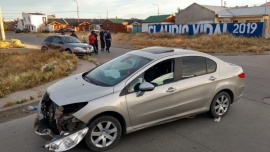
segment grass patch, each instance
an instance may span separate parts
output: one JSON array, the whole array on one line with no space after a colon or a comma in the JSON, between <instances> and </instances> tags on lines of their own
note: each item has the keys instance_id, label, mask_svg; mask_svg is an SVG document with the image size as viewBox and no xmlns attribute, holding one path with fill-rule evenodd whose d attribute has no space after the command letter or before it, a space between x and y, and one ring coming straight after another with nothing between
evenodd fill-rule
<instances>
[{"instance_id":1,"label":"grass patch","mask_svg":"<svg viewBox=\"0 0 270 152\"><path fill-rule=\"evenodd\" d=\"M83 56L82 59L85 60L89 61L93 63L97 66L100 65L98 61L96 60L98 59L90 56Z\"/></svg>"},{"instance_id":2,"label":"grass patch","mask_svg":"<svg viewBox=\"0 0 270 152\"><path fill-rule=\"evenodd\" d=\"M22 104L30 100L26 99L22 99L20 100L14 101L10 101L6 102L3 106L3 108L8 107L14 106L15 105Z\"/></svg>"},{"instance_id":3,"label":"grass patch","mask_svg":"<svg viewBox=\"0 0 270 152\"><path fill-rule=\"evenodd\" d=\"M0 52L0 97L3 97L8 94L12 92L24 89L30 88L46 83L59 78L65 76L69 75L71 71L75 69L78 59L75 55L69 54L65 52L52 51L42 52L39 50L33 50L25 52L14 52L10 53L6 52Z\"/></svg>"},{"instance_id":4,"label":"grass patch","mask_svg":"<svg viewBox=\"0 0 270 152\"><path fill-rule=\"evenodd\" d=\"M156 33L154 34L144 33L126 34L120 33L118 34L114 34L113 41L120 44L127 43L122 41L126 40L130 42L128 43L137 48L143 48L151 46L162 46L167 47L184 48L196 50L209 53L216 52L253 52L270 51L270 39L251 37L234 36L230 34L222 34L212 35L200 34L192 36L184 35L180 35L165 33Z\"/></svg>"},{"instance_id":5,"label":"grass patch","mask_svg":"<svg viewBox=\"0 0 270 152\"><path fill-rule=\"evenodd\" d=\"M21 41L16 39L12 39L9 41L0 41L0 49L15 48L24 48L25 47L21 42Z\"/></svg>"}]
</instances>

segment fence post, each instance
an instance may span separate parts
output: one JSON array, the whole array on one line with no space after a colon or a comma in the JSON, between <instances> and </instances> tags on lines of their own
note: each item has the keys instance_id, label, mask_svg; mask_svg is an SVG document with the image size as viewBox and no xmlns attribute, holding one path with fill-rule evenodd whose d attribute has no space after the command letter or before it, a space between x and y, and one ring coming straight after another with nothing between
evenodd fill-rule
<instances>
[{"instance_id":1,"label":"fence post","mask_svg":"<svg viewBox=\"0 0 270 152\"><path fill-rule=\"evenodd\" d=\"M262 32L262 37L267 38L268 38L268 27L269 29L268 20L266 19L264 19L264 22Z\"/></svg>"}]
</instances>

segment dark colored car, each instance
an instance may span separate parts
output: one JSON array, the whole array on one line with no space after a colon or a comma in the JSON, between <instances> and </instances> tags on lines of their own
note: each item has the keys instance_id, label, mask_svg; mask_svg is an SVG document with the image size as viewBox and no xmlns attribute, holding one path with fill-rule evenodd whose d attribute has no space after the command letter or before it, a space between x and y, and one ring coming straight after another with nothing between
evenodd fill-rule
<instances>
[{"instance_id":1,"label":"dark colored car","mask_svg":"<svg viewBox=\"0 0 270 152\"><path fill-rule=\"evenodd\" d=\"M45 51L49 49L59 50L62 51L66 51L70 53L73 53L79 56L80 55L91 55L93 51L93 47L91 45L82 42L76 38L72 36L68 36L61 35L57 36L50 36L45 39L41 46L41 50Z\"/></svg>"},{"instance_id":2,"label":"dark colored car","mask_svg":"<svg viewBox=\"0 0 270 152\"><path fill-rule=\"evenodd\" d=\"M74 29L70 28L61 28L59 29L54 30L54 33L69 32L71 32L76 31Z\"/></svg>"}]
</instances>

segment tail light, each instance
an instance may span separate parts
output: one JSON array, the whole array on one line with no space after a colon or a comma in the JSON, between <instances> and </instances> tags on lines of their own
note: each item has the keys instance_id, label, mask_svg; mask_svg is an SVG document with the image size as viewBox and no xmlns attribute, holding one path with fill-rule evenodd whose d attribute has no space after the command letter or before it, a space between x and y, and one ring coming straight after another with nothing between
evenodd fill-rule
<instances>
[{"instance_id":1,"label":"tail light","mask_svg":"<svg viewBox=\"0 0 270 152\"><path fill-rule=\"evenodd\" d=\"M237 77L241 78L245 78L245 73L243 72L237 75L239 76Z\"/></svg>"}]
</instances>

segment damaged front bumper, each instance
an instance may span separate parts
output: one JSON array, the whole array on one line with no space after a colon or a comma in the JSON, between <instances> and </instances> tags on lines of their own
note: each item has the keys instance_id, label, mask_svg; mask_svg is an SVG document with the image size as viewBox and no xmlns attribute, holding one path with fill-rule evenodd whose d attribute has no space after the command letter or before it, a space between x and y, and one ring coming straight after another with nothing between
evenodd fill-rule
<instances>
[{"instance_id":1,"label":"damaged front bumper","mask_svg":"<svg viewBox=\"0 0 270 152\"><path fill-rule=\"evenodd\" d=\"M84 125L80 126L76 131L70 132L61 132L60 135L56 135L51 131L49 127L45 126L47 125L37 118L35 121L35 132L39 135L48 139L48 137L52 138L52 140L46 143L43 147L44 148L53 151L65 151L71 149L77 145L84 137L87 133L89 128Z\"/></svg>"}]
</instances>

